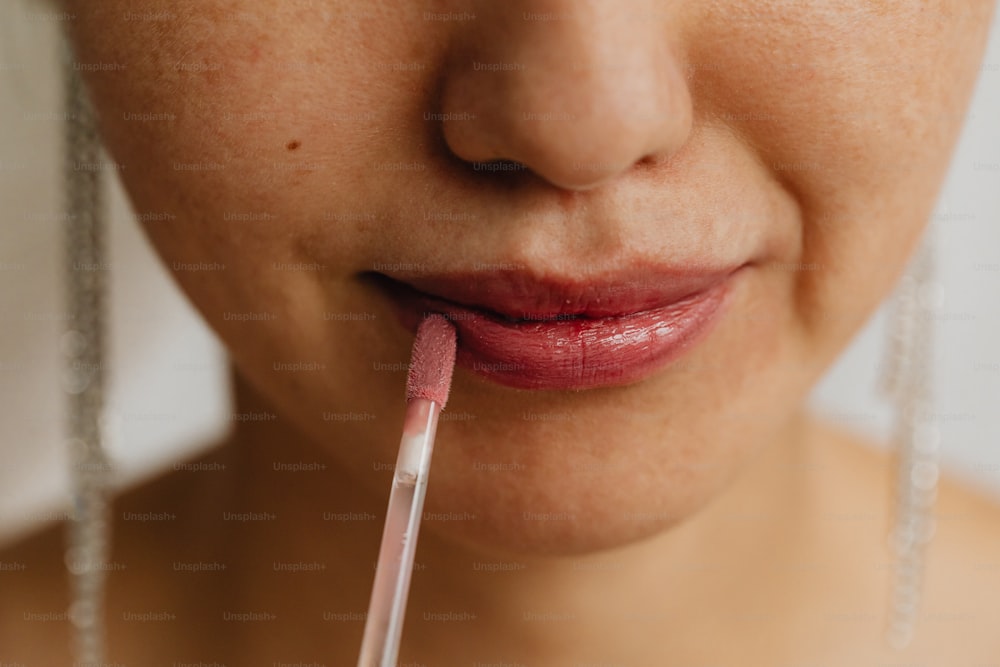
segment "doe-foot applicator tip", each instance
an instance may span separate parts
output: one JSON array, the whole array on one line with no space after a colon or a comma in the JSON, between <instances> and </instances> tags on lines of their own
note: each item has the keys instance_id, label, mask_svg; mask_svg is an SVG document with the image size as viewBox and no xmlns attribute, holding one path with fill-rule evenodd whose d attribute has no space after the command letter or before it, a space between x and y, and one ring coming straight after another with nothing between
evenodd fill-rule
<instances>
[{"instance_id":1,"label":"doe-foot applicator tip","mask_svg":"<svg viewBox=\"0 0 1000 667\"><path fill-rule=\"evenodd\" d=\"M406 397L408 401L418 398L434 401L443 409L448 399L455 361L457 343L455 327L443 316L438 314L431 314L420 323L412 350L410 367L408 373L406 389Z\"/></svg>"}]
</instances>

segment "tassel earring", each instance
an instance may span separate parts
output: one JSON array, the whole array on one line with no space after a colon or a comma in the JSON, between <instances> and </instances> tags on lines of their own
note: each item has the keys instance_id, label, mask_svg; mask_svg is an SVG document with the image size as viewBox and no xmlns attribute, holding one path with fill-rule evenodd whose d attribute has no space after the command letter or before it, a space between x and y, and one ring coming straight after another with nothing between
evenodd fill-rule
<instances>
[{"instance_id":1,"label":"tassel earring","mask_svg":"<svg viewBox=\"0 0 1000 667\"><path fill-rule=\"evenodd\" d=\"M914 637L919 613L924 576L925 553L935 530L933 512L939 474L940 430L930 418L932 409L933 317L934 302L932 229L928 229L897 288L892 311L885 368L880 380L880 392L892 402L895 413L892 437L896 469L893 484L893 518L888 537L888 547L893 559L890 581L889 608L887 612L884 637L886 644L897 651L910 645Z\"/></svg>"},{"instance_id":2,"label":"tassel earring","mask_svg":"<svg viewBox=\"0 0 1000 667\"><path fill-rule=\"evenodd\" d=\"M63 384L68 397L68 435L73 503L67 536L66 565L70 574L71 602L68 611L74 634L74 665L104 665L104 594L110 535L108 498L110 466L103 451L101 430L104 380L105 308L104 283L107 267L104 257L105 223L101 153L95 117L79 74L73 66L75 58L67 38L63 40L63 88L66 123L64 173L65 199L65 288L68 328L60 340L66 363Z\"/></svg>"}]
</instances>

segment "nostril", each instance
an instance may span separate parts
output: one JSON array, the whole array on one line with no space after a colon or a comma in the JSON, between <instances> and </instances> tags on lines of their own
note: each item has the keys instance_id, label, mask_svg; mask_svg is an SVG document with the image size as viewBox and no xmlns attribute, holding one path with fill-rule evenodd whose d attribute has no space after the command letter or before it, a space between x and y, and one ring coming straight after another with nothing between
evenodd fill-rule
<instances>
[{"instance_id":1,"label":"nostril","mask_svg":"<svg viewBox=\"0 0 1000 667\"><path fill-rule=\"evenodd\" d=\"M668 158L659 153L649 153L637 162L637 166L644 167L655 167L667 161Z\"/></svg>"}]
</instances>

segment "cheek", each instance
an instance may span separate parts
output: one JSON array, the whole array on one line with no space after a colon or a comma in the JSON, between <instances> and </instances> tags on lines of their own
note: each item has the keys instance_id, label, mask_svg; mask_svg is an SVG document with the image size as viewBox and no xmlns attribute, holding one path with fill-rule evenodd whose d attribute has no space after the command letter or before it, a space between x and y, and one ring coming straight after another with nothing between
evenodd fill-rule
<instances>
[{"instance_id":1,"label":"cheek","mask_svg":"<svg viewBox=\"0 0 1000 667\"><path fill-rule=\"evenodd\" d=\"M171 21L123 21L130 7L112 1L85 13L73 27L80 61L122 63L121 71L86 73L99 109L105 143L118 162L126 166L121 174L136 208L175 214L171 229L149 228L163 256L183 259L244 254L252 247L266 248L269 255L288 255L297 241L332 225L364 231L338 220L341 209L358 209L360 202L351 198L371 176L370 162L392 150L384 128L406 113L399 111L402 100L412 99L411 75L381 75L373 66L407 56L402 40L374 40L372 34L402 32L391 23L378 22L376 30L344 30L335 23L316 25L317 12L297 11L295 2L257 12L223 11L221 2L183 3L170 9ZM352 256L358 235L344 233L343 257ZM236 216L272 224L232 224Z\"/></svg>"},{"instance_id":2,"label":"cheek","mask_svg":"<svg viewBox=\"0 0 1000 667\"><path fill-rule=\"evenodd\" d=\"M690 83L707 110L728 119L785 189L793 194L801 209L802 244L793 256L784 257L795 286L794 308L807 336L826 358L835 353L873 310L897 278L932 212L970 97L985 43L993 3L904 2L888 3L840 2L834 7L774 2L728 22L721 20L692 44L691 61L711 64L694 71Z\"/></svg>"}]
</instances>

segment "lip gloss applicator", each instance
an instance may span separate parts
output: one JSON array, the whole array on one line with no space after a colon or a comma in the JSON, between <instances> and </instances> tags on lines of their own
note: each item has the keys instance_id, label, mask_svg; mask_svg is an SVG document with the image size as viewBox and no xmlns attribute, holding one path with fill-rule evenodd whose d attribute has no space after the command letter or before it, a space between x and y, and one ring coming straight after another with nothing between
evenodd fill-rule
<instances>
[{"instance_id":1,"label":"lip gloss applicator","mask_svg":"<svg viewBox=\"0 0 1000 667\"><path fill-rule=\"evenodd\" d=\"M456 356L456 332L454 327L443 315L431 314L420 323L412 350L406 386L407 405L399 450L388 504L376 572L365 625L358 667L396 667L417 539L439 414L447 402Z\"/></svg>"}]
</instances>

